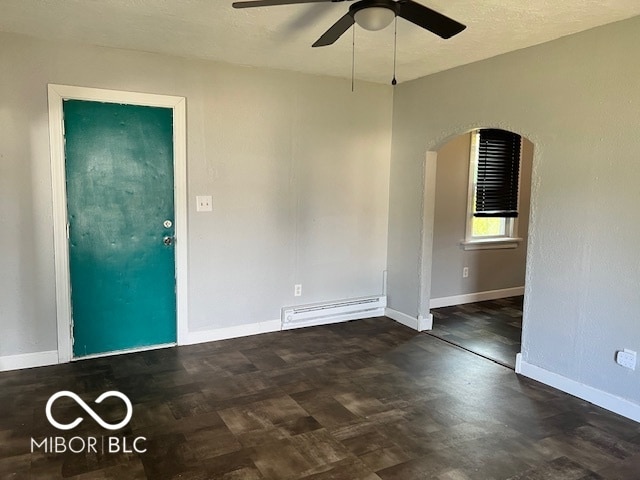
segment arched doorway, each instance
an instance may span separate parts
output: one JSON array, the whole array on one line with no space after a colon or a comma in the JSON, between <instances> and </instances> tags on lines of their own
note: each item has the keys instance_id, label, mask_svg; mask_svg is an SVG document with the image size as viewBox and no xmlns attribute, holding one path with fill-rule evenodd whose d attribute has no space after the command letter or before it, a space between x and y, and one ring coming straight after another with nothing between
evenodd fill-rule
<instances>
[{"instance_id":1,"label":"arched doorway","mask_svg":"<svg viewBox=\"0 0 640 480\"><path fill-rule=\"evenodd\" d=\"M477 128L452 137L428 153L425 161L421 296L420 305L421 315L433 319L430 334L511 368L516 367L516 354L520 352L525 288L527 247L534 144L519 134L498 129ZM492 132L504 136L511 142L517 140L517 173L516 184L517 212L482 214L474 213L479 161L485 168L481 170L483 177L497 165L486 165L486 152L493 151L495 144L486 150Z\"/></svg>"}]
</instances>

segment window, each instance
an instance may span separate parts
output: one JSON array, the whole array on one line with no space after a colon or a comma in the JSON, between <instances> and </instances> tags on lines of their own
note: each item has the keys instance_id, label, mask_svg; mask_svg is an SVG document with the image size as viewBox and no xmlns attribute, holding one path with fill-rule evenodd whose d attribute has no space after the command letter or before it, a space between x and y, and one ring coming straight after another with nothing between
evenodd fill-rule
<instances>
[{"instance_id":1,"label":"window","mask_svg":"<svg viewBox=\"0 0 640 480\"><path fill-rule=\"evenodd\" d=\"M496 129L483 129L472 132L470 155L468 206L466 237L463 243L465 249L515 248L521 240L517 236L518 199L521 146L521 137L513 133Z\"/></svg>"}]
</instances>

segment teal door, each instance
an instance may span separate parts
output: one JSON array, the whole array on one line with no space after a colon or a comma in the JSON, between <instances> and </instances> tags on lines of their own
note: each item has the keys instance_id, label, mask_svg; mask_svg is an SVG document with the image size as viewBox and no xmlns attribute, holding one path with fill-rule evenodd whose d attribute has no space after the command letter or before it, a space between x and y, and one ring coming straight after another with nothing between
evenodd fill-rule
<instances>
[{"instance_id":1,"label":"teal door","mask_svg":"<svg viewBox=\"0 0 640 480\"><path fill-rule=\"evenodd\" d=\"M69 250L73 343L73 357L176 342L175 254L174 245L173 112L171 108L163 108L72 100L63 103L65 140L65 164L69 229Z\"/></svg>"}]
</instances>

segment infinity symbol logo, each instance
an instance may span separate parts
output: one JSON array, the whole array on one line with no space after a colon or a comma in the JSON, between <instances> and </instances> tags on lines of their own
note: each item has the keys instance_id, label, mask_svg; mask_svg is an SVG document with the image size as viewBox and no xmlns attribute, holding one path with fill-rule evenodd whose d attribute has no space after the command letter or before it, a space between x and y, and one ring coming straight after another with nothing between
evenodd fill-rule
<instances>
[{"instance_id":1,"label":"infinity symbol logo","mask_svg":"<svg viewBox=\"0 0 640 480\"><path fill-rule=\"evenodd\" d=\"M71 398L79 405L102 427L109 430L116 430L125 426L131 419L133 411L132 405L127 396L120 392L116 391L109 391L102 394L94 401L99 404L105 399L109 397L117 397L124 401L127 408L127 413L125 417L121 422L112 425L106 422L91 409L79 396L72 392L68 391L60 391L50 397L46 405L46 415L50 423L55 427L61 430L69 430L74 428L83 421L83 417L78 417L71 423L65 425L58 422L53 418L51 411L53 403L60 397L67 397Z\"/></svg>"}]
</instances>

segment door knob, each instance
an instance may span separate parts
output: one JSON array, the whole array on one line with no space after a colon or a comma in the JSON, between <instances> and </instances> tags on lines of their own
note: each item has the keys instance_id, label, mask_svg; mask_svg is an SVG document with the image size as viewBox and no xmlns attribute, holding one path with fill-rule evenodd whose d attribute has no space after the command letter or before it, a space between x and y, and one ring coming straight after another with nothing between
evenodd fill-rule
<instances>
[{"instance_id":1,"label":"door knob","mask_svg":"<svg viewBox=\"0 0 640 480\"><path fill-rule=\"evenodd\" d=\"M163 239L163 241L164 245L169 246L173 245L175 239L171 236L165 236Z\"/></svg>"}]
</instances>

